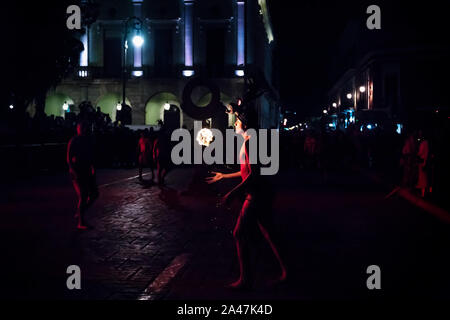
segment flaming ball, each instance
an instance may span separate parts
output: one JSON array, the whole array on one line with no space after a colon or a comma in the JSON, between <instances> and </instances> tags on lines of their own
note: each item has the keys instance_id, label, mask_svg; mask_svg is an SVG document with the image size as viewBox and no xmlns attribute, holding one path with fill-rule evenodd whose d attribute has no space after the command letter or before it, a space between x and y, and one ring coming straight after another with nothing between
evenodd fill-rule
<instances>
[{"instance_id":1,"label":"flaming ball","mask_svg":"<svg viewBox=\"0 0 450 320\"><path fill-rule=\"evenodd\" d=\"M210 144L214 139L214 138L213 134L211 130L207 128L203 128L198 132L197 137L196 139L199 144L205 146L209 146Z\"/></svg>"}]
</instances>

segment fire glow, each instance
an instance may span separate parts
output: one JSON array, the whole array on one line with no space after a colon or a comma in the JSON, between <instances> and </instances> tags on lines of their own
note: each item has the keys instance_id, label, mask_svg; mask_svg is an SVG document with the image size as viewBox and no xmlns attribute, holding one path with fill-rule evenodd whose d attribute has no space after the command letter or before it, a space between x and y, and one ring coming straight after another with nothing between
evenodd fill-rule
<instances>
[{"instance_id":1,"label":"fire glow","mask_svg":"<svg viewBox=\"0 0 450 320\"><path fill-rule=\"evenodd\" d=\"M200 145L208 147L210 145L214 138L213 134L211 130L207 128L203 128L198 132L197 137L197 141Z\"/></svg>"}]
</instances>

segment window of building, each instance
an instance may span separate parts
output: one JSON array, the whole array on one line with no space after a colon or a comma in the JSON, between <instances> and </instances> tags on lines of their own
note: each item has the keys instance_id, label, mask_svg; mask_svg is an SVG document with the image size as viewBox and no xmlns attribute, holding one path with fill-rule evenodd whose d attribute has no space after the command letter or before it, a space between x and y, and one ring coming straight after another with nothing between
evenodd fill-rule
<instances>
[{"instance_id":1,"label":"window of building","mask_svg":"<svg viewBox=\"0 0 450 320\"><path fill-rule=\"evenodd\" d=\"M207 30L206 37L206 64L208 75L211 77L219 77L224 76L225 54L225 30L220 28L213 28Z\"/></svg>"},{"instance_id":2,"label":"window of building","mask_svg":"<svg viewBox=\"0 0 450 320\"><path fill-rule=\"evenodd\" d=\"M391 113L396 113L398 110L398 78L397 74L387 74L385 77L384 86L385 84L385 107L391 109Z\"/></svg>"},{"instance_id":3,"label":"window of building","mask_svg":"<svg viewBox=\"0 0 450 320\"><path fill-rule=\"evenodd\" d=\"M167 76L171 75L173 67L173 35L171 29L160 29L155 31L155 57L154 74L157 76Z\"/></svg>"},{"instance_id":4,"label":"window of building","mask_svg":"<svg viewBox=\"0 0 450 320\"><path fill-rule=\"evenodd\" d=\"M105 38L104 43L104 75L107 77L111 77L116 78L121 76L122 63L121 46L121 41L120 37L112 37L108 38Z\"/></svg>"}]
</instances>

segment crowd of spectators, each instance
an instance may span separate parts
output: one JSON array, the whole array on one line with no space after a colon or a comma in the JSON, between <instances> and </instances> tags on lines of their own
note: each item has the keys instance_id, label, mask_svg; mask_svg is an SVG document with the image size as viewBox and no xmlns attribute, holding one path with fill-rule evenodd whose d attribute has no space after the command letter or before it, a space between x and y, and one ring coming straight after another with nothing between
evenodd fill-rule
<instances>
[{"instance_id":1,"label":"crowd of spectators","mask_svg":"<svg viewBox=\"0 0 450 320\"><path fill-rule=\"evenodd\" d=\"M344 170L353 171L362 169L382 175L393 184L407 188L423 197L445 197L450 168L448 166L449 156L448 147L449 131L442 127L437 128L429 127L409 130L400 134L394 130L375 128L371 130L361 130L357 125L352 125L345 130L295 129L297 130L282 130L280 146L282 169L293 168L322 171L326 177L327 172Z\"/></svg>"},{"instance_id":2,"label":"crowd of spectators","mask_svg":"<svg viewBox=\"0 0 450 320\"><path fill-rule=\"evenodd\" d=\"M25 111L18 121L1 123L0 147L6 156L1 159L2 168L19 168L25 170L49 170L65 168L64 156L68 141L75 135L77 122L87 122L96 147L97 166L114 168L121 167L134 167L137 161L136 148L141 131L135 131L124 125L119 121L112 121L109 115L101 112L100 108L94 108L90 102L86 101L79 105L80 113L66 112L64 117L60 116L48 115L41 113L32 117Z\"/></svg>"},{"instance_id":3,"label":"crowd of spectators","mask_svg":"<svg viewBox=\"0 0 450 320\"><path fill-rule=\"evenodd\" d=\"M429 127L422 130L410 130L399 134L395 129L377 128L362 131L357 125L351 125L345 130L327 130L298 128L290 131L282 130L280 138L280 149L281 169L290 168L309 170L320 170L325 173L335 170L352 170L361 168L381 172L395 184L411 189L419 189L422 196L429 196L433 194L444 194L449 177L448 130L443 126ZM89 124L96 148L97 166L105 168L136 167L138 158L136 148L142 131L134 131L117 121L112 121L108 114L101 113L100 107L96 109L88 102L83 102L79 107L79 114L68 112L65 117L48 116L43 114L30 117L26 112L20 126L12 129L6 122L1 123L0 148L5 156L1 157L1 168L13 172L17 169L30 170L32 175L37 170L65 169L65 155L67 143L75 133L77 123L81 121Z\"/></svg>"}]
</instances>

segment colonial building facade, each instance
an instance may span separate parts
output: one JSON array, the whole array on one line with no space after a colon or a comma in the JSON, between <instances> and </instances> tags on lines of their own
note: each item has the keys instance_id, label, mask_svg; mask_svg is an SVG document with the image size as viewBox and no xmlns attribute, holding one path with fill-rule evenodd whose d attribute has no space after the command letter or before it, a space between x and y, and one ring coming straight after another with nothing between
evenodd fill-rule
<instances>
[{"instance_id":1,"label":"colonial building facade","mask_svg":"<svg viewBox=\"0 0 450 320\"><path fill-rule=\"evenodd\" d=\"M438 48L427 48L417 47L412 48L371 51L352 68L347 70L329 92L330 104L329 110L346 114L348 123L359 119L365 122L388 122L401 127L406 123L416 123L422 121L424 116L448 110L449 105L445 98L445 85L450 66L448 59L450 53L448 49Z\"/></svg>"},{"instance_id":2,"label":"colonial building facade","mask_svg":"<svg viewBox=\"0 0 450 320\"><path fill-rule=\"evenodd\" d=\"M385 123L387 127L397 126L399 130L405 125L416 127L423 126L425 119L449 109L449 104L445 93L450 69L449 57L450 53L448 45L442 45L442 39L415 39L420 36L420 31L404 30L400 26L373 31L365 28L365 21L350 21L340 38L335 60L336 70L335 81L328 93L328 113L340 115L339 127L345 127L352 122L361 122L361 125L372 127Z\"/></svg>"},{"instance_id":3,"label":"colonial building facade","mask_svg":"<svg viewBox=\"0 0 450 320\"><path fill-rule=\"evenodd\" d=\"M47 94L45 113L63 117L66 111L78 112L78 105L84 101L90 101L94 107L98 107L115 122L117 109L123 99L123 83L125 78L125 102L132 108L132 125L155 125L169 116L188 128L192 128L193 120L180 108L183 90L187 82L194 77L199 76L210 79L219 87L221 100L225 105L243 95L246 66L252 65L262 71L267 82L271 84L273 79L272 60L274 42L268 9L264 0L122 0L110 1L99 1L100 14L97 20L87 28L81 39L85 49L81 52L79 68ZM261 125L265 127L277 126L279 108L276 100L263 96L257 101ZM206 87L199 87L192 92L192 101L199 106L208 105L212 95ZM123 77L124 59L127 72ZM135 41L136 35L143 44ZM228 125L234 120L229 118Z\"/></svg>"}]
</instances>

